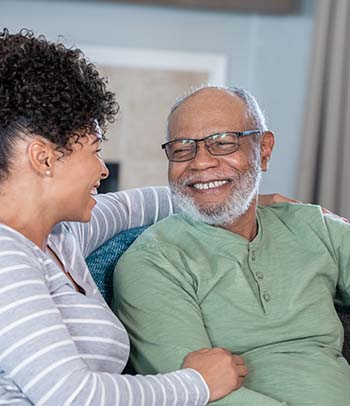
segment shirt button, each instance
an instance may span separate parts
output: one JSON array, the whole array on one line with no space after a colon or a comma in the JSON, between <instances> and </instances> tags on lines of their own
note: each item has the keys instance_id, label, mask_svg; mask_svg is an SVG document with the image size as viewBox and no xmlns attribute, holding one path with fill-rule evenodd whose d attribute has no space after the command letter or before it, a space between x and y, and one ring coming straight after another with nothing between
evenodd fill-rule
<instances>
[{"instance_id":1,"label":"shirt button","mask_svg":"<svg viewBox=\"0 0 350 406\"><path fill-rule=\"evenodd\" d=\"M261 272L256 272L256 274L257 278L262 279L264 278L264 274Z\"/></svg>"},{"instance_id":2,"label":"shirt button","mask_svg":"<svg viewBox=\"0 0 350 406\"><path fill-rule=\"evenodd\" d=\"M264 293L263 296L264 300L267 302L271 300L271 295L268 293Z\"/></svg>"}]
</instances>

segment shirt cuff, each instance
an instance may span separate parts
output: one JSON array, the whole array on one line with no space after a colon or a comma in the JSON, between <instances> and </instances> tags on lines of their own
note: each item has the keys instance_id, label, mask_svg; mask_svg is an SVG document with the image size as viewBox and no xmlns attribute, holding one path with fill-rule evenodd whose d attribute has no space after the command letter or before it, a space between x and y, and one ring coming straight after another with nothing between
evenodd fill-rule
<instances>
[{"instance_id":1,"label":"shirt cuff","mask_svg":"<svg viewBox=\"0 0 350 406\"><path fill-rule=\"evenodd\" d=\"M209 388L202 375L197 371L191 368L188 368L180 370L183 371L187 371L190 375L191 379L192 379L199 390L200 398L199 396L198 403L195 404L199 406L205 405L209 402L210 394Z\"/></svg>"}]
</instances>

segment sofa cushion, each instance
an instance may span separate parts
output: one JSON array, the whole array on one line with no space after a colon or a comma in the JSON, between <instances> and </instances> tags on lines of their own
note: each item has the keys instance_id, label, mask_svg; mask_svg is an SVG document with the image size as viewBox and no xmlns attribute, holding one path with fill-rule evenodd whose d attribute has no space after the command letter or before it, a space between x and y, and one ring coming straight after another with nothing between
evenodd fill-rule
<instances>
[{"instance_id":1,"label":"sofa cushion","mask_svg":"<svg viewBox=\"0 0 350 406\"><path fill-rule=\"evenodd\" d=\"M111 305L111 303L113 292L113 274L115 266L119 258L132 243L147 227L142 227L134 228L121 232L113 237L89 255L86 261L93 278L94 278L96 285L108 304Z\"/></svg>"},{"instance_id":2,"label":"sofa cushion","mask_svg":"<svg viewBox=\"0 0 350 406\"><path fill-rule=\"evenodd\" d=\"M341 320L344 328L344 336L343 353L345 357L348 361L350 364L350 306L336 306L336 309Z\"/></svg>"}]
</instances>

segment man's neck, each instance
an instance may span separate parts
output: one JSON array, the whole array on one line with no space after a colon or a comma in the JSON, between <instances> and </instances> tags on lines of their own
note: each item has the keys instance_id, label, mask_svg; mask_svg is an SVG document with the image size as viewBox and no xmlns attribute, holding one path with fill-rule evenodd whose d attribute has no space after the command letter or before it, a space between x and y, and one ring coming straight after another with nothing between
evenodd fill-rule
<instances>
[{"instance_id":1,"label":"man's neck","mask_svg":"<svg viewBox=\"0 0 350 406\"><path fill-rule=\"evenodd\" d=\"M252 203L249 207L247 211L233 223L229 225L221 226L220 227L239 235L249 241L252 241L256 237L258 230L257 218L256 214L257 206L257 198L255 198Z\"/></svg>"}]
</instances>

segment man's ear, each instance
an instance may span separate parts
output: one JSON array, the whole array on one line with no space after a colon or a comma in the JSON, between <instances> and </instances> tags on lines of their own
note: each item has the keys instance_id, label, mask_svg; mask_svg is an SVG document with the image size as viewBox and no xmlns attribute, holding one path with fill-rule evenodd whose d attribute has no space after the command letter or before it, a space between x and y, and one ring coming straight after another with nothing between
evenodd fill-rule
<instances>
[{"instance_id":1,"label":"man's ear","mask_svg":"<svg viewBox=\"0 0 350 406\"><path fill-rule=\"evenodd\" d=\"M260 154L261 168L264 173L268 170L269 162L272 152L274 145L274 135L272 131L265 131L262 135L260 146Z\"/></svg>"},{"instance_id":2,"label":"man's ear","mask_svg":"<svg viewBox=\"0 0 350 406\"><path fill-rule=\"evenodd\" d=\"M57 159L57 154L53 144L46 140L38 138L34 138L29 144L27 148L27 152L30 163L32 167L39 175L47 177L51 177L53 172L54 164Z\"/></svg>"}]
</instances>

